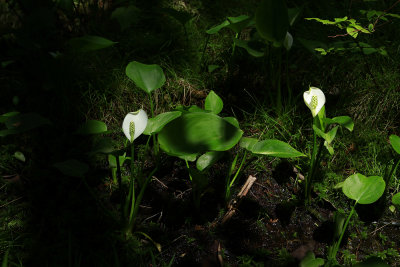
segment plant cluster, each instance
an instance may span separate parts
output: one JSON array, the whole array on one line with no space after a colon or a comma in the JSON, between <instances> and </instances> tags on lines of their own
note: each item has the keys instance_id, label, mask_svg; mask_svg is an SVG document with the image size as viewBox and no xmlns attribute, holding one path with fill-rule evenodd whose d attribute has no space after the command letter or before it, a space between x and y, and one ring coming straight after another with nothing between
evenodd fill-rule
<instances>
[{"instance_id":1,"label":"plant cluster","mask_svg":"<svg viewBox=\"0 0 400 267\"><path fill-rule=\"evenodd\" d=\"M45 227L61 229L58 238L66 258L58 265L78 266L96 262L93 258L101 256L104 265L172 266L179 261L185 266L186 252L172 251L175 242L190 247L204 240L213 239L212 250L218 265L225 266L234 253L240 266L262 266L268 257L277 257L279 261L304 267L353 265L358 266L387 266L387 257L398 257L386 235L378 232L384 251L359 258L347 242L357 240L356 228L362 224L360 208L378 209L397 217L400 206L400 192L396 173L400 160L400 137L396 134L396 122L386 127L394 134L386 135L392 150L375 146L374 161L378 156L376 150L385 154L373 169L356 167L355 161L369 162L368 155L353 158L353 143L365 128L355 113L340 107L335 109L333 86L318 80L319 70L307 76L299 68L316 69L313 60L335 64L329 58L344 55L366 62L373 57L386 58L391 53L390 42L381 45L375 38L385 24L400 19L395 11L398 1L381 11L374 7L360 9L357 16L337 16L327 19L324 14L312 13L310 3L279 0L263 0L253 4L251 11L224 17L219 24L198 26L201 10L206 6L202 1L165 3L152 7L145 1L101 1L65 0L32 2L28 0L0 3L0 7L15 15L3 17L13 29L0 35L0 44L9 47L19 46L0 59L6 94L0 109L0 161L1 181L0 212L5 215L0 224L5 234L0 233L0 256L4 266L36 265L40 259L23 262L24 256L15 256L20 239L34 252L41 250L35 241L52 249L52 235L45 235ZM331 26L335 33L326 37L347 41L324 43L301 38L301 31L317 23ZM228 93L217 87L236 75L246 83L255 76L262 89L254 93L240 87ZM311 236L309 229L326 223L331 226L317 248L314 241L295 249L290 245ZM198 89L181 76L176 63L185 61L185 55L190 57L189 75L201 77L208 86ZM179 234L164 243L163 216L177 216L184 222L168 229ZM215 61L209 54L227 35L229 39L223 61ZM382 88L369 64L359 67L372 82L376 94ZM176 178L185 191L175 190L173 200L167 196L172 190L162 180ZM230 99L241 98L244 91L253 99L254 106L236 106ZM290 176L287 180L269 177L281 163L286 163L283 168ZM88 248L100 240L109 240L101 252L93 256ZM258 249L230 252L230 240ZM246 115L263 113L272 121L249 122ZM203 213L210 202L219 213L211 220ZM256 168L263 169L262 178L244 181L243 176L254 173ZM287 241L286 247L264 247L274 238ZM14 234L30 228L31 243ZM297 118L282 134L276 125L284 127L288 117ZM254 199L246 195L254 183L257 187ZM257 218L256 223L245 225L247 214ZM174 206L187 196L187 209ZM316 57L305 61L303 54L308 49ZM234 216L234 232L224 223ZM230 236L225 245L214 236ZM388 97L396 95L397 88L385 91ZM363 241L369 238L364 227L360 236ZM26 222L21 214L24 208L29 211ZM81 250L78 234L86 238ZM253 212L251 200L261 207ZM147 214L146 210L160 210L155 214ZM13 199L14 191L24 193ZM238 70L246 72L247 76L237 75ZM27 207L17 205L22 198ZM313 226L302 228L302 221ZM105 238L93 239L100 232ZM302 113L308 108L312 117ZM56 38L49 33L65 35ZM175 101L181 93L183 101ZM33 231L29 224L39 228Z\"/></svg>"}]
</instances>

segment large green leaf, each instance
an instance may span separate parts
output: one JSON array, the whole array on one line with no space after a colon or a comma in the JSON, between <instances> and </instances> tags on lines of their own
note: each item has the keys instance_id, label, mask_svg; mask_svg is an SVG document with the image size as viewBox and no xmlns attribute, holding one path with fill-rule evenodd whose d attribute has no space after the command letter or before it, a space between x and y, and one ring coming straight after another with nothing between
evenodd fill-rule
<instances>
[{"instance_id":1,"label":"large green leaf","mask_svg":"<svg viewBox=\"0 0 400 267\"><path fill-rule=\"evenodd\" d=\"M19 112L10 112L0 115L0 123L5 123L8 118L20 114Z\"/></svg>"},{"instance_id":2,"label":"large green leaf","mask_svg":"<svg viewBox=\"0 0 400 267\"><path fill-rule=\"evenodd\" d=\"M252 24L254 24L254 20L252 20L249 16L245 15L239 15L241 16L233 17L228 17L227 19L230 23L230 24L226 26L231 29L236 33L239 33L245 28Z\"/></svg>"},{"instance_id":3,"label":"large green leaf","mask_svg":"<svg viewBox=\"0 0 400 267\"><path fill-rule=\"evenodd\" d=\"M205 110L208 110L215 114L219 114L222 111L223 107L223 102L221 98L212 90L211 90L205 100Z\"/></svg>"},{"instance_id":4,"label":"large green leaf","mask_svg":"<svg viewBox=\"0 0 400 267\"><path fill-rule=\"evenodd\" d=\"M28 131L41 126L52 123L49 120L36 113L27 113L23 114L19 114L11 116L8 117L4 122L8 130L4 130L0 131L0 136L4 136L12 134L16 134Z\"/></svg>"},{"instance_id":5,"label":"large green leaf","mask_svg":"<svg viewBox=\"0 0 400 267\"><path fill-rule=\"evenodd\" d=\"M254 24L254 20L248 16L246 15L239 15L241 16L233 17L228 17L227 20L226 20L219 24L211 28L206 31L207 34L214 34L218 32L222 29L226 27L230 28L232 30L236 33L240 33L243 29L253 24Z\"/></svg>"},{"instance_id":6,"label":"large green leaf","mask_svg":"<svg viewBox=\"0 0 400 267\"><path fill-rule=\"evenodd\" d=\"M367 177L361 174L357 173L350 176L344 181L342 189L344 194L351 199L355 200L358 204L370 204L378 200L382 195L384 191L385 187L385 183L382 177L377 176L373 176Z\"/></svg>"},{"instance_id":7,"label":"large green leaf","mask_svg":"<svg viewBox=\"0 0 400 267\"><path fill-rule=\"evenodd\" d=\"M84 135L99 134L107 132L107 126L104 122L95 120L90 120L85 123L78 129L76 133L79 134Z\"/></svg>"},{"instance_id":8,"label":"large green leaf","mask_svg":"<svg viewBox=\"0 0 400 267\"><path fill-rule=\"evenodd\" d=\"M55 163L53 166L65 175L74 177L83 178L86 173L88 172L89 168L87 164L74 159L70 159L62 162Z\"/></svg>"},{"instance_id":9,"label":"large green leaf","mask_svg":"<svg viewBox=\"0 0 400 267\"><path fill-rule=\"evenodd\" d=\"M158 134L158 139L161 149L171 155L177 156L196 155L209 151L225 151L231 148L238 143L243 133L242 131L222 118L212 113L196 112L191 113L187 113L167 124Z\"/></svg>"},{"instance_id":10,"label":"large green leaf","mask_svg":"<svg viewBox=\"0 0 400 267\"><path fill-rule=\"evenodd\" d=\"M140 13L140 9L132 5L125 7L120 7L114 10L111 15L111 19L116 19L120 25L121 29L122 30L126 30L138 21Z\"/></svg>"},{"instance_id":11,"label":"large green leaf","mask_svg":"<svg viewBox=\"0 0 400 267\"><path fill-rule=\"evenodd\" d=\"M218 151L209 151L202 155L197 159L196 166L199 171L202 171L208 167L212 166L215 163L224 155L224 152Z\"/></svg>"},{"instance_id":12,"label":"large green leaf","mask_svg":"<svg viewBox=\"0 0 400 267\"><path fill-rule=\"evenodd\" d=\"M154 64L150 65L140 63L136 61L132 61L127 65L126 70L126 75L140 88L149 94L153 91L163 86L166 80L162 68L158 65Z\"/></svg>"},{"instance_id":13,"label":"large green leaf","mask_svg":"<svg viewBox=\"0 0 400 267\"><path fill-rule=\"evenodd\" d=\"M171 112L168 112L160 114L153 118L149 119L146 128L143 133L143 134L147 135L151 135L152 134L157 133L162 130L162 129L166 124L179 117L183 113L180 111L175 111Z\"/></svg>"},{"instance_id":14,"label":"large green leaf","mask_svg":"<svg viewBox=\"0 0 400 267\"><path fill-rule=\"evenodd\" d=\"M400 154L400 137L396 135L391 135L389 138L392 148L399 154Z\"/></svg>"},{"instance_id":15,"label":"large green leaf","mask_svg":"<svg viewBox=\"0 0 400 267\"><path fill-rule=\"evenodd\" d=\"M109 154L115 152L115 147L113 139L109 137L105 137L97 141L93 146L90 152L88 152L94 154L98 153L105 154Z\"/></svg>"},{"instance_id":16,"label":"large green leaf","mask_svg":"<svg viewBox=\"0 0 400 267\"><path fill-rule=\"evenodd\" d=\"M395 205L400 206L400 193L396 193L392 198L392 203Z\"/></svg>"},{"instance_id":17,"label":"large green leaf","mask_svg":"<svg viewBox=\"0 0 400 267\"><path fill-rule=\"evenodd\" d=\"M268 140L261 141L257 143L251 148L251 152L255 154L259 154L283 158L289 158L294 157L305 156L304 154L298 151L288 144L282 141L270 139Z\"/></svg>"},{"instance_id":18,"label":"large green leaf","mask_svg":"<svg viewBox=\"0 0 400 267\"><path fill-rule=\"evenodd\" d=\"M233 40L236 45L244 49L252 56L256 57L260 57L264 56L264 51L260 50L260 47L256 45L259 43L235 38Z\"/></svg>"},{"instance_id":19,"label":"large green leaf","mask_svg":"<svg viewBox=\"0 0 400 267\"><path fill-rule=\"evenodd\" d=\"M289 25L292 26L293 26L293 25L300 15L302 11L302 8L288 8L288 13Z\"/></svg>"},{"instance_id":20,"label":"large green leaf","mask_svg":"<svg viewBox=\"0 0 400 267\"><path fill-rule=\"evenodd\" d=\"M332 121L339 124L340 125L346 128L350 131L352 131L354 127L354 123L352 119L348 116L340 116L332 118Z\"/></svg>"},{"instance_id":21,"label":"large green leaf","mask_svg":"<svg viewBox=\"0 0 400 267\"><path fill-rule=\"evenodd\" d=\"M214 34L218 33L220 30L228 26L231 23L227 20L223 21L222 23L215 26L207 30L206 33L211 35Z\"/></svg>"},{"instance_id":22,"label":"large green leaf","mask_svg":"<svg viewBox=\"0 0 400 267\"><path fill-rule=\"evenodd\" d=\"M256 14L256 26L257 30L262 37L268 41L280 44L284 41L287 32L289 27L289 23L288 12L286 4L284 0L263 0L260 5L257 9Z\"/></svg>"},{"instance_id":23,"label":"large green leaf","mask_svg":"<svg viewBox=\"0 0 400 267\"><path fill-rule=\"evenodd\" d=\"M99 36L95 36L87 35L86 36L75 38L73 38L69 40L69 44L74 51L79 52L86 52L98 50L106 48L116 44L116 42L114 42L105 38Z\"/></svg>"}]
</instances>

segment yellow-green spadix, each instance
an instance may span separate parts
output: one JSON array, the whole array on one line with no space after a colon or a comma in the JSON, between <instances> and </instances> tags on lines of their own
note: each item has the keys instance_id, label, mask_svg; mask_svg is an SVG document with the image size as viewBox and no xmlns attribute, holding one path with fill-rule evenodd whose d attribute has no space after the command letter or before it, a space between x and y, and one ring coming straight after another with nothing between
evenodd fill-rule
<instances>
[{"instance_id":1,"label":"yellow-green spadix","mask_svg":"<svg viewBox=\"0 0 400 267\"><path fill-rule=\"evenodd\" d=\"M308 106L312 113L312 116L315 117L319 112L324 105L326 100L325 97L324 93L318 88L314 87L310 87L310 89L309 90L304 92L303 96L305 104Z\"/></svg>"},{"instance_id":2,"label":"yellow-green spadix","mask_svg":"<svg viewBox=\"0 0 400 267\"><path fill-rule=\"evenodd\" d=\"M137 111L129 113L125 116L122 127L124 133L127 138L132 142L143 133L147 125L148 120L148 116L144 110L141 109Z\"/></svg>"}]
</instances>

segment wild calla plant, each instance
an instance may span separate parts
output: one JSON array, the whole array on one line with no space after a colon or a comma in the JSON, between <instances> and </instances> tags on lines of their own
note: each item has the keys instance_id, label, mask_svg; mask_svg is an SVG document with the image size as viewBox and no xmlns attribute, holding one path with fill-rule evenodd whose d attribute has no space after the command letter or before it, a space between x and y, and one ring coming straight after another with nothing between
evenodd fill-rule
<instances>
[{"instance_id":1,"label":"wild calla plant","mask_svg":"<svg viewBox=\"0 0 400 267\"><path fill-rule=\"evenodd\" d=\"M151 94L154 90L161 88L164 84L166 80L164 73L161 67L155 64L149 65L141 63L136 61L131 61L127 66L125 71L127 76L140 88L148 94L151 110L151 117L155 117L154 110L154 105L153 100ZM158 145L155 136L153 139L154 151L157 156L158 150Z\"/></svg>"},{"instance_id":2,"label":"wild calla plant","mask_svg":"<svg viewBox=\"0 0 400 267\"><path fill-rule=\"evenodd\" d=\"M151 172L141 186L138 196L135 195L135 178L134 151L134 140L140 136L145 130L148 123L148 118L146 112L141 109L139 111L133 112L128 113L125 117L122 125L122 129L125 135L130 142L131 154L131 167L130 165L131 172L129 190L123 209L124 218L127 215L128 223L128 227L127 229L128 233L131 232L135 224L137 217L138 210L146 188L150 180L156 169ZM117 161L117 168L120 166L119 157L116 157Z\"/></svg>"},{"instance_id":3,"label":"wild calla plant","mask_svg":"<svg viewBox=\"0 0 400 267\"><path fill-rule=\"evenodd\" d=\"M178 157L185 160L189 172L189 176L193 183L193 193L195 205L199 208L200 202L201 192L206 186L206 179L201 172L208 167L210 163L215 163L218 157L222 155L222 152L229 150L237 144L242 136L243 131L236 126L233 118L223 118L218 115L223 106L222 100L212 91L207 97L205 103L205 110L196 106L192 106L187 108L182 107L178 107L178 111L181 115L165 125L158 134L158 140L161 149L170 155ZM198 158L198 170L190 167L188 161L194 161Z\"/></svg>"},{"instance_id":4,"label":"wild calla plant","mask_svg":"<svg viewBox=\"0 0 400 267\"><path fill-rule=\"evenodd\" d=\"M277 113L281 114L283 107L283 99L281 86L282 82L282 64L283 46L288 52L293 44L293 37L288 28L293 25L301 12L301 8L287 8L286 4L284 0L262 0L256 10L254 16L243 15L236 17L229 17L220 24L211 28L206 31L209 35L215 34L225 28L231 28L236 34L233 40L232 56L234 54L236 46L245 49L252 57L265 57L265 68L268 69L272 86L267 86L276 90L276 96L274 99L271 92L269 92L271 104L274 105ZM289 79L287 77L287 104L292 105L292 94L289 83ZM250 28L250 38L240 39L240 33L246 28ZM286 72L288 72L288 53L286 53ZM208 68L215 69L215 65L210 65Z\"/></svg>"},{"instance_id":5,"label":"wild calla plant","mask_svg":"<svg viewBox=\"0 0 400 267\"><path fill-rule=\"evenodd\" d=\"M394 164L391 165L390 170L388 173L387 171L384 178L386 183L386 184L390 184L393 176L395 173L400 162L400 137L396 135L390 135L389 139L390 141L390 143L393 149L397 154L395 158Z\"/></svg>"},{"instance_id":6,"label":"wild calla plant","mask_svg":"<svg viewBox=\"0 0 400 267\"><path fill-rule=\"evenodd\" d=\"M232 55L234 54L235 50L236 44L235 40L238 40L240 34L245 28L249 26L254 25L254 20L250 17L246 15L239 15L241 16L233 17L229 17L221 23L207 30L206 33L208 34L206 43L205 48L206 48L209 40L209 36L212 35L216 34L221 30L224 28L228 28L232 30L235 34L234 42L233 41L232 50ZM204 48L203 55L204 56L205 49Z\"/></svg>"},{"instance_id":7,"label":"wild calla plant","mask_svg":"<svg viewBox=\"0 0 400 267\"><path fill-rule=\"evenodd\" d=\"M310 109L313 119L312 127L313 131L313 145L309 170L305 180L305 203L310 205L311 199L311 186L318 166L321 159L322 147L323 145L331 155L334 153L332 142L336 135L339 125L351 131L353 130L354 124L350 117L346 116L341 116L330 119L326 117L325 110L325 105L326 99L324 94L321 89L314 87L310 87L309 90L304 92L303 97L306 106ZM323 138L319 144L317 144L317 137ZM338 125L331 128L329 126L337 123Z\"/></svg>"},{"instance_id":8,"label":"wild calla plant","mask_svg":"<svg viewBox=\"0 0 400 267\"><path fill-rule=\"evenodd\" d=\"M161 149L168 154L179 157L187 161L196 161L197 171L191 169L187 163L191 178L201 179L201 173L210 167L224 156L225 152L229 150L240 142L240 146L246 149L239 164L238 162L239 152L233 159L226 178L225 199L228 200L230 196L230 190L242 168L247 155L247 151L256 154L273 156L285 158L303 156L305 155L296 150L286 143L278 140L266 140L260 141L253 138L242 138L243 132L240 128L238 121L232 117L220 117L218 114L223 110L223 100L212 90L208 95L205 101L205 110L196 106L192 106L186 109L181 107L182 115L169 123L158 133L158 139ZM236 169L237 162L240 166Z\"/></svg>"},{"instance_id":9,"label":"wild calla plant","mask_svg":"<svg viewBox=\"0 0 400 267\"><path fill-rule=\"evenodd\" d=\"M355 201L349 214L347 217L346 221L340 219L341 223L337 224L337 229L338 227L340 233L332 246L328 250L328 259L329 263L328 266L332 266L337 264L336 255L338 251L345 232L351 218L355 211L356 204L370 204L376 202L384 193L386 184L383 178L378 176L373 176L367 177L361 174L357 173L350 176L343 182L337 185L337 188L342 188L343 193L349 198Z\"/></svg>"}]
</instances>

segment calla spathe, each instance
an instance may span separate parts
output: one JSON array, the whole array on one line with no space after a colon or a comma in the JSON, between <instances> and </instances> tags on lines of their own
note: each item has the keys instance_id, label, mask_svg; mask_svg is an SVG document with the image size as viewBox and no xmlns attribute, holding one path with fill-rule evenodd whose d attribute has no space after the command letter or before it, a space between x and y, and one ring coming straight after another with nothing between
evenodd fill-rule
<instances>
[{"instance_id":1,"label":"calla spathe","mask_svg":"<svg viewBox=\"0 0 400 267\"><path fill-rule=\"evenodd\" d=\"M315 117L320 111L324 105L326 101L325 96L321 89L314 87L310 87L310 89L309 90L304 92L303 96L305 104L308 106L312 113L312 116Z\"/></svg>"},{"instance_id":2,"label":"calla spathe","mask_svg":"<svg viewBox=\"0 0 400 267\"><path fill-rule=\"evenodd\" d=\"M137 111L129 113L125 116L122 127L124 133L127 138L132 142L143 133L147 125L148 121L148 117L145 111L141 109Z\"/></svg>"}]
</instances>

